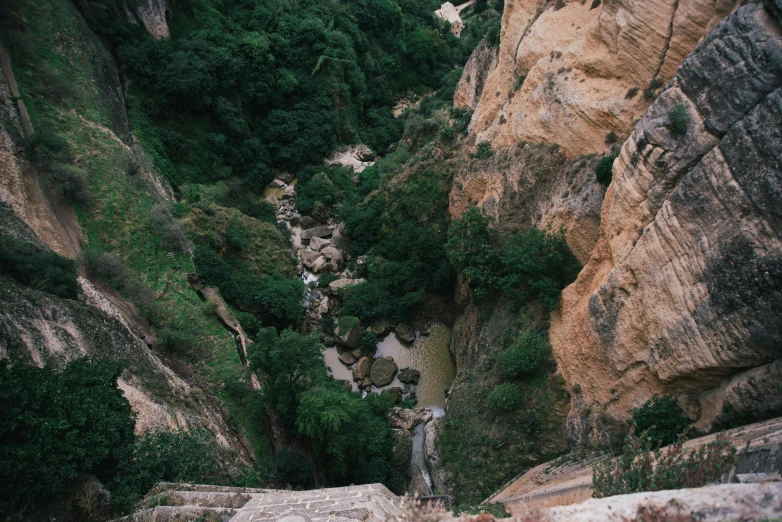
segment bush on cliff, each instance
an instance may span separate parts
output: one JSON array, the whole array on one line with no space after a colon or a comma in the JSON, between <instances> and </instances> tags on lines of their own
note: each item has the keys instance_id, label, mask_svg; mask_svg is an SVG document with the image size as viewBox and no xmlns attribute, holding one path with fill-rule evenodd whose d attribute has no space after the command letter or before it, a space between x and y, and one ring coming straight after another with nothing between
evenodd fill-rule
<instances>
[{"instance_id":1,"label":"bush on cliff","mask_svg":"<svg viewBox=\"0 0 782 522\"><path fill-rule=\"evenodd\" d=\"M526 332L514 343L507 349L497 355L497 362L501 372L504 377L513 379L521 376L533 374L548 357L551 352L551 346L547 340L541 335L533 332Z\"/></svg>"},{"instance_id":2,"label":"bush on cliff","mask_svg":"<svg viewBox=\"0 0 782 522\"><path fill-rule=\"evenodd\" d=\"M655 446L665 446L674 442L690 425L690 421L674 398L667 396L654 396L642 406L633 412L633 423L635 436L640 436L643 432Z\"/></svg>"},{"instance_id":3,"label":"bush on cliff","mask_svg":"<svg viewBox=\"0 0 782 522\"><path fill-rule=\"evenodd\" d=\"M522 404L523 399L518 384L514 383L503 383L494 388L488 395L487 400L489 407L496 413L505 413L513 411L519 408Z\"/></svg>"},{"instance_id":4,"label":"bush on cliff","mask_svg":"<svg viewBox=\"0 0 782 522\"><path fill-rule=\"evenodd\" d=\"M78 298L78 289L76 263L70 260L32 243L18 240L6 235L0 235L0 275L4 275L34 289L50 293L61 297L73 299Z\"/></svg>"},{"instance_id":5,"label":"bush on cliff","mask_svg":"<svg viewBox=\"0 0 782 522\"><path fill-rule=\"evenodd\" d=\"M489 226L490 222L477 207L470 207L461 218L453 221L448 232L449 238L445 249L454 267L466 277L477 301L480 301L492 293L502 291L510 295L518 305L536 298L549 312L557 307L561 290L575 278L580 270L580 265L567 246L563 229L553 233L549 230L542 231L534 228L518 232L503 242L491 233Z\"/></svg>"}]
</instances>

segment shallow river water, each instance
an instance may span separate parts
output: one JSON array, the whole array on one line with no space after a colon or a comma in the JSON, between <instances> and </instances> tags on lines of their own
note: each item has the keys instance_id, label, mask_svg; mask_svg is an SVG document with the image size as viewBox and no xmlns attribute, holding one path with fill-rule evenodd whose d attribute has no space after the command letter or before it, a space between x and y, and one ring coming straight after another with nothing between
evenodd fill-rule
<instances>
[{"instance_id":1,"label":"shallow river water","mask_svg":"<svg viewBox=\"0 0 782 522\"><path fill-rule=\"evenodd\" d=\"M418 406L431 408L435 413L445 407L445 393L455 377L456 370L448 349L451 331L443 325L437 324L432 327L430 336L420 336L411 344L402 343L393 332L378 343L377 357L392 356L399 369L409 367L417 370L422 374L417 388ZM337 348L330 348L323 352L331 374L337 379L349 380L357 391L357 387L352 380L352 372L339 361ZM381 391L394 386L402 387L404 386L396 377L391 384L382 388L373 388L373 391Z\"/></svg>"}]
</instances>

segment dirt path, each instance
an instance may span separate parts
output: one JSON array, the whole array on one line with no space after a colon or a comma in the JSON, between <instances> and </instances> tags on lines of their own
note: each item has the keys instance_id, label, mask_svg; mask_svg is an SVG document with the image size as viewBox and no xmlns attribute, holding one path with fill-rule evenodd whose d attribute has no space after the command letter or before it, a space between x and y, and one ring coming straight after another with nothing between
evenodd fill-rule
<instances>
[{"instance_id":1,"label":"dirt path","mask_svg":"<svg viewBox=\"0 0 782 522\"><path fill-rule=\"evenodd\" d=\"M10 56L6 48L0 42L0 67L8 82L12 96L16 99L23 128L25 135L30 135L35 132L25 105L23 101L12 69Z\"/></svg>"}]
</instances>

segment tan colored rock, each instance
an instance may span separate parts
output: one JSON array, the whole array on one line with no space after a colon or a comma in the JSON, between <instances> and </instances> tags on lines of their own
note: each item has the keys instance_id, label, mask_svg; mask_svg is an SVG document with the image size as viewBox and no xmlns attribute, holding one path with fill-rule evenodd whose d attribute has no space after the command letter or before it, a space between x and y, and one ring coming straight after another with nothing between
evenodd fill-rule
<instances>
[{"instance_id":1,"label":"tan colored rock","mask_svg":"<svg viewBox=\"0 0 782 522\"><path fill-rule=\"evenodd\" d=\"M554 11L553 3L530 0L508 0L505 5L497 65L488 76L473 117L471 132L476 134L476 143L488 139L496 149L523 140L548 144L558 143L568 157L573 158L581 154L606 151L605 137L610 131L624 136L631 132L633 120L644 113L649 103L642 94L626 99L628 89L646 87L653 78L669 80L678 65L704 35L739 2L734 0L605 0L597 9L591 9L592 2L567 2L563 8ZM492 56L482 58L483 64L467 67L455 99L459 105L472 106L466 79L475 70L491 69ZM519 88L517 78L527 76Z\"/></svg>"},{"instance_id":2,"label":"tan colored rock","mask_svg":"<svg viewBox=\"0 0 782 522\"><path fill-rule=\"evenodd\" d=\"M367 357L361 357L353 368L352 373L354 381L361 383L366 379L374 359Z\"/></svg>"},{"instance_id":3,"label":"tan colored rock","mask_svg":"<svg viewBox=\"0 0 782 522\"><path fill-rule=\"evenodd\" d=\"M410 430L419 424L429 422L432 418L432 412L426 408L404 409L395 406L389 413L389 422L393 428Z\"/></svg>"},{"instance_id":4,"label":"tan colored rock","mask_svg":"<svg viewBox=\"0 0 782 522\"><path fill-rule=\"evenodd\" d=\"M552 316L550 339L567 384L580 384L582 392L573 396L568 428L571 438L586 442L623 431L632 409L640 406L654 394L671 394L686 404L696 395L721 386L724 381L747 369L767 364L772 358L773 346L782 340L782 323L773 303L782 302L782 255L782 224L775 209L782 208L782 164L779 160L782 138L772 130L782 128L782 41L772 14L759 5L749 5L733 14L683 63L670 87L659 96L624 146L614 166L613 181L603 204L600 240L576 282L563 291L560 311ZM687 134L675 137L668 128L670 110L679 103L687 109ZM687 407L695 415L698 408Z\"/></svg>"},{"instance_id":5,"label":"tan colored rock","mask_svg":"<svg viewBox=\"0 0 782 522\"><path fill-rule=\"evenodd\" d=\"M132 22L141 21L145 28L154 38L159 40L169 38L170 34L167 22L167 17L170 13L166 0L130 0L124 3L133 13L128 12L129 17Z\"/></svg>"},{"instance_id":6,"label":"tan colored rock","mask_svg":"<svg viewBox=\"0 0 782 522\"><path fill-rule=\"evenodd\" d=\"M483 92L488 77L498 65L498 49L490 45L486 39L483 39L473 52L464 67L464 70L454 96L454 106L463 107L467 107L474 110Z\"/></svg>"}]
</instances>

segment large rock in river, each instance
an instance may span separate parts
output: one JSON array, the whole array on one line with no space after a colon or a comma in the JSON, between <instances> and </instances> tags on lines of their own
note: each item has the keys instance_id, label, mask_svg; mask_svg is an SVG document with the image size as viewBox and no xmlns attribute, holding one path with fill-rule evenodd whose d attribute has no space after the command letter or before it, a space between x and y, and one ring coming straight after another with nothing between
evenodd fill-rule
<instances>
[{"instance_id":1,"label":"large rock in river","mask_svg":"<svg viewBox=\"0 0 782 522\"><path fill-rule=\"evenodd\" d=\"M403 368L399 373L399 379L401 383L408 384L418 384L420 377L420 371L410 368Z\"/></svg>"},{"instance_id":2,"label":"large rock in river","mask_svg":"<svg viewBox=\"0 0 782 522\"><path fill-rule=\"evenodd\" d=\"M332 234L334 227L328 226L319 226L301 231L301 240L309 240L316 237L321 238L326 237Z\"/></svg>"},{"instance_id":3,"label":"large rock in river","mask_svg":"<svg viewBox=\"0 0 782 522\"><path fill-rule=\"evenodd\" d=\"M398 370L398 366L394 362L391 356L385 358L376 360L371 367L370 378L373 384L377 387L385 386L391 383Z\"/></svg>"},{"instance_id":4,"label":"large rock in river","mask_svg":"<svg viewBox=\"0 0 782 522\"><path fill-rule=\"evenodd\" d=\"M357 285L366 281L362 278L358 279L340 279L329 283L329 289L330 293L334 294L338 293L342 289Z\"/></svg>"},{"instance_id":5,"label":"large rock in river","mask_svg":"<svg viewBox=\"0 0 782 522\"><path fill-rule=\"evenodd\" d=\"M397 336L401 341L409 343L414 341L416 337L415 331L411 325L404 323L400 323L396 328L396 332Z\"/></svg>"},{"instance_id":6,"label":"large rock in river","mask_svg":"<svg viewBox=\"0 0 782 522\"><path fill-rule=\"evenodd\" d=\"M432 418L432 412L426 408L406 409L395 407L389 413L389 422L393 429L394 428L409 430L413 428L419 424L429 422Z\"/></svg>"},{"instance_id":7,"label":"large rock in river","mask_svg":"<svg viewBox=\"0 0 782 522\"><path fill-rule=\"evenodd\" d=\"M354 381L359 382L359 383L365 380L370 371L372 365L373 359L368 357L361 357L353 368L352 371Z\"/></svg>"},{"instance_id":8,"label":"large rock in river","mask_svg":"<svg viewBox=\"0 0 782 522\"><path fill-rule=\"evenodd\" d=\"M361 336L362 328L360 321L356 318L351 316L341 316L334 333L336 338L336 342L341 345L350 348L351 350L359 348Z\"/></svg>"}]
</instances>

